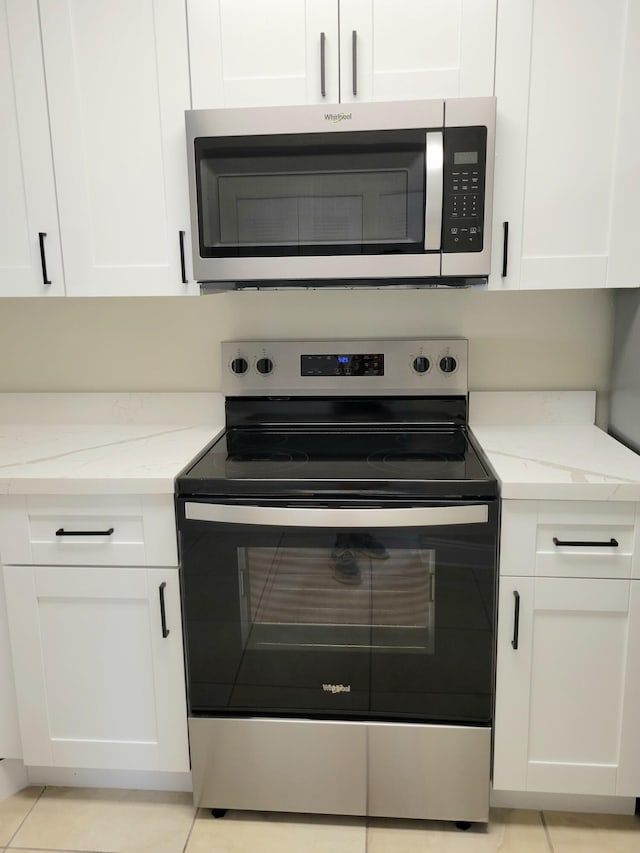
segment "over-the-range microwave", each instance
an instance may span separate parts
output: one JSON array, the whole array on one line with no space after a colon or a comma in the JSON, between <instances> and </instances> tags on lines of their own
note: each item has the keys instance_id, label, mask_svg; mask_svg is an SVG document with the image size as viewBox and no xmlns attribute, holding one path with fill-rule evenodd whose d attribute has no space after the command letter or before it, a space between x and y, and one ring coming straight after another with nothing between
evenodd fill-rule
<instances>
[{"instance_id":1,"label":"over-the-range microwave","mask_svg":"<svg viewBox=\"0 0 640 853\"><path fill-rule=\"evenodd\" d=\"M485 280L490 271L491 225L496 101L493 97L418 101L262 108L199 110L186 112L194 277L203 284L203 291L243 287L467 284Z\"/></svg>"}]
</instances>

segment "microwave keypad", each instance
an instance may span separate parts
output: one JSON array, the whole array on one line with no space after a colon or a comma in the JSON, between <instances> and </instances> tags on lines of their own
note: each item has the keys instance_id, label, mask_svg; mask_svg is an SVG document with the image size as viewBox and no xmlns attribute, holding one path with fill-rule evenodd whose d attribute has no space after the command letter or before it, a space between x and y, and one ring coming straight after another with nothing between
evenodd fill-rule
<instances>
[{"instance_id":1,"label":"microwave keypad","mask_svg":"<svg viewBox=\"0 0 640 853\"><path fill-rule=\"evenodd\" d=\"M446 130L444 177L443 231L442 240L443 251L450 252L482 251L483 245L485 165L486 159L486 128L451 128ZM456 160L475 160L468 165L456 163ZM466 153L460 155L460 150Z\"/></svg>"}]
</instances>

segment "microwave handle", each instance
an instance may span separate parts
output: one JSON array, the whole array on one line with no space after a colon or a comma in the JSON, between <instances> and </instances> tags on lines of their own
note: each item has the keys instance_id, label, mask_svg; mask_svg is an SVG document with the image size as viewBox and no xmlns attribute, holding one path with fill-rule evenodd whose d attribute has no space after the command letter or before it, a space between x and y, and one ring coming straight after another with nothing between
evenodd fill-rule
<instances>
[{"instance_id":1,"label":"microwave handle","mask_svg":"<svg viewBox=\"0 0 640 853\"><path fill-rule=\"evenodd\" d=\"M185 519L228 523L290 527L349 528L358 527L384 528L438 526L488 523L488 504L393 508L333 508L253 506L226 504L214 504L202 502L185 502Z\"/></svg>"},{"instance_id":2,"label":"microwave handle","mask_svg":"<svg viewBox=\"0 0 640 853\"><path fill-rule=\"evenodd\" d=\"M426 188L425 211L425 239L424 246L425 250L441 250L441 243L443 193L443 163L444 159L443 146L443 131L431 131L426 133Z\"/></svg>"}]
</instances>

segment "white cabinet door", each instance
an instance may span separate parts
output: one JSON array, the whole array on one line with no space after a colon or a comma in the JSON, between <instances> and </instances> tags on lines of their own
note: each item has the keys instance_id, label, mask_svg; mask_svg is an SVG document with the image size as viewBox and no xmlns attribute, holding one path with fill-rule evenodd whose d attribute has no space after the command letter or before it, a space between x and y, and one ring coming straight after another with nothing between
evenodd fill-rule
<instances>
[{"instance_id":1,"label":"white cabinet door","mask_svg":"<svg viewBox=\"0 0 640 853\"><path fill-rule=\"evenodd\" d=\"M0 139L0 296L64 295L64 287L49 128L37 4L36 0L0 0L0 114L3 118ZM40 250L41 241L44 255L43 265Z\"/></svg>"},{"instance_id":2,"label":"white cabinet door","mask_svg":"<svg viewBox=\"0 0 640 853\"><path fill-rule=\"evenodd\" d=\"M15 686L6 608L4 586L0 573L0 698L0 758L17 759L22 758L22 751L15 694Z\"/></svg>"},{"instance_id":3,"label":"white cabinet door","mask_svg":"<svg viewBox=\"0 0 640 853\"><path fill-rule=\"evenodd\" d=\"M625 696L623 708L621 741L620 746L620 764L616 792L617 796L640 796L640 580L632 580L631 585L628 652L625 677Z\"/></svg>"},{"instance_id":4,"label":"white cabinet door","mask_svg":"<svg viewBox=\"0 0 640 853\"><path fill-rule=\"evenodd\" d=\"M88 3L83 0L40 0L42 39L67 290L67 295L167 295L197 292L197 286L183 284L180 251L180 232L189 230L184 110L190 106L185 9L182 0L111 0L107 3ZM188 233L184 235L185 247L190 243Z\"/></svg>"},{"instance_id":5,"label":"white cabinet door","mask_svg":"<svg viewBox=\"0 0 640 853\"><path fill-rule=\"evenodd\" d=\"M189 767L181 625L177 569L28 566L4 566L4 576L24 761L26 765L112 769L187 771ZM163 585L167 636L163 636L159 588Z\"/></svg>"},{"instance_id":6,"label":"white cabinet door","mask_svg":"<svg viewBox=\"0 0 640 853\"><path fill-rule=\"evenodd\" d=\"M640 5L639 0L612 0L606 3L581 0L500 0L498 12L495 91L497 98L496 167L494 202L493 272L490 288L579 288L640 285L635 242L635 207L640 187L640 120L636 107L640 94ZM508 222L508 242L502 224Z\"/></svg>"},{"instance_id":7,"label":"white cabinet door","mask_svg":"<svg viewBox=\"0 0 640 853\"><path fill-rule=\"evenodd\" d=\"M190 58L194 108L232 107L395 100L493 95L494 77L496 0L339 0L255 0L188 0Z\"/></svg>"},{"instance_id":8,"label":"white cabinet door","mask_svg":"<svg viewBox=\"0 0 640 853\"><path fill-rule=\"evenodd\" d=\"M338 0L237 0L188 0L189 40L193 107L198 108L265 106L338 102Z\"/></svg>"},{"instance_id":9,"label":"white cabinet door","mask_svg":"<svg viewBox=\"0 0 640 853\"><path fill-rule=\"evenodd\" d=\"M504 577L500 580L493 785L496 789L581 794L616 795L620 755L621 723L625 692L625 662L633 641L629 631L629 580ZM519 595L519 623L516 630L516 604Z\"/></svg>"},{"instance_id":10,"label":"white cabinet door","mask_svg":"<svg viewBox=\"0 0 640 853\"><path fill-rule=\"evenodd\" d=\"M485 96L493 94L494 75L496 0L340 0L340 79L341 101L378 101L452 97Z\"/></svg>"}]
</instances>

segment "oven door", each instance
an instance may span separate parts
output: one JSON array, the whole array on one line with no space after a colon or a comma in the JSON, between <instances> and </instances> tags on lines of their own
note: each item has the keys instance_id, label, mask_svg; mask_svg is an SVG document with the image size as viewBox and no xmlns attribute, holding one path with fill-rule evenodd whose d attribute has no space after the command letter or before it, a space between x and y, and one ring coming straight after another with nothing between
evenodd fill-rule
<instances>
[{"instance_id":1,"label":"oven door","mask_svg":"<svg viewBox=\"0 0 640 853\"><path fill-rule=\"evenodd\" d=\"M178 500L184 628L187 657L190 716L246 715L424 721L485 724L491 721L494 647L496 557L498 521L498 503L393 503L385 507L345 503L248 505L240 501L213 503L183 499Z\"/></svg>"}]
</instances>

